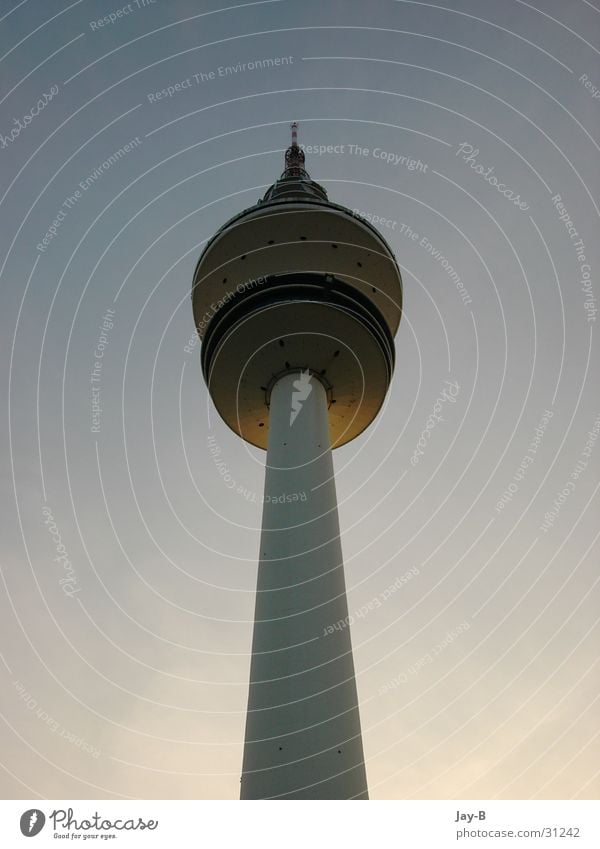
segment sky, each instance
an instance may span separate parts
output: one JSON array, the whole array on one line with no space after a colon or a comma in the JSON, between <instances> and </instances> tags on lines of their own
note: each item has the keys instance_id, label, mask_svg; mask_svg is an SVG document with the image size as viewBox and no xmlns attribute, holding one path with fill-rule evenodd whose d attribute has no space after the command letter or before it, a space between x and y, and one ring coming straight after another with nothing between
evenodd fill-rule
<instances>
[{"instance_id":1,"label":"sky","mask_svg":"<svg viewBox=\"0 0 600 849\"><path fill-rule=\"evenodd\" d=\"M589 799L600 792L598 530L600 426L597 335L598 279L599 10L586 0L471 0L344 2L269 0L224 6L214 2L21 0L3 3L0 18L0 380L5 405L1 423L0 686L2 798L127 799L226 799L238 797L249 673L265 454L235 437L215 412L202 379L190 299L193 270L205 243L227 219L256 202L282 170L290 122L297 119L308 171L333 200L375 221L402 268L404 299L393 380L383 409L367 431L333 453L369 793L372 799ZM213 445L244 494L231 494L214 459Z\"/></svg>"}]
</instances>

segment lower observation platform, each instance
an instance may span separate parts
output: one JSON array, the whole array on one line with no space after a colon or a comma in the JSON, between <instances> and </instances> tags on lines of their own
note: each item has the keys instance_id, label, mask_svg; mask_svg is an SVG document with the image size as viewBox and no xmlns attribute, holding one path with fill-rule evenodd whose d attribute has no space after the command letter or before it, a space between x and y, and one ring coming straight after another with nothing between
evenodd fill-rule
<instances>
[{"instance_id":1,"label":"lower observation platform","mask_svg":"<svg viewBox=\"0 0 600 849\"><path fill-rule=\"evenodd\" d=\"M212 319L203 338L202 365L205 379L218 412L231 429L248 442L266 450L268 444L270 391L276 380L287 372L303 370L316 375L327 390L331 446L337 447L351 441L366 429L381 407L391 380L394 364L394 344L388 325L374 303L350 285L328 274L297 273L273 275L252 291L238 298L234 297Z\"/></svg>"}]
</instances>

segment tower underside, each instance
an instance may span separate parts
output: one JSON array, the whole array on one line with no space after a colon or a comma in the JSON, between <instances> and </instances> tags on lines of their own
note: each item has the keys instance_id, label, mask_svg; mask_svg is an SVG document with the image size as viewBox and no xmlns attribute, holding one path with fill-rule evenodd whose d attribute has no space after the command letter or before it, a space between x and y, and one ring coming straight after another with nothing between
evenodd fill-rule
<instances>
[{"instance_id":1,"label":"tower underside","mask_svg":"<svg viewBox=\"0 0 600 849\"><path fill-rule=\"evenodd\" d=\"M318 378L291 372L278 379L270 393L268 450L248 707L241 787L241 799L368 799L368 795L350 633L328 419L328 395Z\"/></svg>"}]
</instances>

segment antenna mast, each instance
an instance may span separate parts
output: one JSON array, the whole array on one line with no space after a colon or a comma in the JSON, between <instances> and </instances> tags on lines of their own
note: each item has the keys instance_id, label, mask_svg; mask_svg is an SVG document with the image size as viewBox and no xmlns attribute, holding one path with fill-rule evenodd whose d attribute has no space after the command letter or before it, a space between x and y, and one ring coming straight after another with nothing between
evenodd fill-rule
<instances>
[{"instance_id":1,"label":"antenna mast","mask_svg":"<svg viewBox=\"0 0 600 849\"><path fill-rule=\"evenodd\" d=\"M290 147L285 151L285 169L283 177L293 177L308 178L308 175L304 168L305 158L304 152L298 147L297 136L298 124L295 120L291 125L291 136L292 142Z\"/></svg>"}]
</instances>

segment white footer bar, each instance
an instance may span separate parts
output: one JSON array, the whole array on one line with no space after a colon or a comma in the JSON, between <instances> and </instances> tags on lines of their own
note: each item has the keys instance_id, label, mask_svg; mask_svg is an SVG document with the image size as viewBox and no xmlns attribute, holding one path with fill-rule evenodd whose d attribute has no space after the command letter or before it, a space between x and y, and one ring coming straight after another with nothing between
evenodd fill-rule
<instances>
[{"instance_id":1,"label":"white footer bar","mask_svg":"<svg viewBox=\"0 0 600 849\"><path fill-rule=\"evenodd\" d=\"M0 844L3 848L57 846L70 844L123 847L168 847L172 849L191 847L242 847L250 849L322 849L339 846L345 849L362 849L381 846L408 849L443 849L454 846L477 847L558 847L578 849L598 849L600 845L600 804L594 801L428 801L312 802L276 801L260 802L156 800L152 801L70 800L10 800L0 802Z\"/></svg>"}]
</instances>

